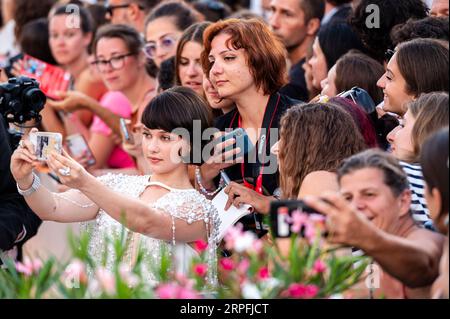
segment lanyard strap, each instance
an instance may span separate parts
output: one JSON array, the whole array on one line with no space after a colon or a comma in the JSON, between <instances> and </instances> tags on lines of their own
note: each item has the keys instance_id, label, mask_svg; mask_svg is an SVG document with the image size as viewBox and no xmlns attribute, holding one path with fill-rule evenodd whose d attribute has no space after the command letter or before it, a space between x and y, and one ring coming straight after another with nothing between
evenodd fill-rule
<instances>
[{"instance_id":1,"label":"lanyard strap","mask_svg":"<svg viewBox=\"0 0 450 319\"><path fill-rule=\"evenodd\" d=\"M279 104L281 96L277 93L277 101L274 109L269 121L267 129L260 137L257 144L258 150L258 161L260 165L259 173L254 185L248 183L245 179L245 163L241 163L241 172L243 183L246 187L254 190L260 194L263 194L263 182L264 164L266 155L267 141L270 137L270 132ZM269 111L268 106L270 103L270 98L265 110L264 117L262 125L264 127L265 120L268 115L268 111ZM230 125L230 129L231 129L235 119L238 114L238 110L234 115ZM239 114L238 123L238 127L241 128L242 126L242 119ZM262 154L263 158L263 162L259 162L259 158Z\"/></svg>"}]
</instances>

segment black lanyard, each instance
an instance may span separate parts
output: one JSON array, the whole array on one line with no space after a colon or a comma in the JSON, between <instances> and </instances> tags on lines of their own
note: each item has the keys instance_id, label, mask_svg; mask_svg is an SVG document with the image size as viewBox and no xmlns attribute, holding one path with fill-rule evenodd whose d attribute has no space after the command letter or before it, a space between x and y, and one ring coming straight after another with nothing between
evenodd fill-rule
<instances>
[{"instance_id":1,"label":"black lanyard","mask_svg":"<svg viewBox=\"0 0 450 319\"><path fill-rule=\"evenodd\" d=\"M274 108L269 107L272 101L272 95L269 99L265 108L264 116L262 126L262 131L256 146L258 148L257 153L257 159L259 166L259 171L258 176L253 182L254 184L252 185L245 180L245 163L241 163L241 173L244 186L254 190L260 194L263 194L263 179L265 158L267 149L267 142L270 137L270 131L272 127L274 119L278 109L281 95L277 93L277 101ZM229 129L231 129L236 118L239 113L237 110L231 121ZM241 117L239 114L238 123L238 127L241 128ZM263 156L263 161L258 160ZM255 176L252 174L253 178Z\"/></svg>"}]
</instances>

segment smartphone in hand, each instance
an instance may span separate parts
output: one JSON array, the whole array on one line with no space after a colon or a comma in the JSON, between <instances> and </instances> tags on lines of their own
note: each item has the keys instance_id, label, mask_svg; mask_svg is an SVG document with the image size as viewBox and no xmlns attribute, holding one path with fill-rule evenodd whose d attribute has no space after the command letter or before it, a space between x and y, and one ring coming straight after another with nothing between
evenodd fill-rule
<instances>
[{"instance_id":1,"label":"smartphone in hand","mask_svg":"<svg viewBox=\"0 0 450 319\"><path fill-rule=\"evenodd\" d=\"M83 156L83 155L87 156L88 159L87 164L89 166L95 165L96 161L94 156L85 139L82 135L77 133L66 137L66 144L68 148L71 155L78 158Z\"/></svg>"},{"instance_id":2,"label":"smartphone in hand","mask_svg":"<svg viewBox=\"0 0 450 319\"><path fill-rule=\"evenodd\" d=\"M63 153L62 152L62 136L60 133L46 132L35 132L30 134L30 140L33 145L35 149L35 154L38 160L44 162L48 160L50 153L54 151L59 154Z\"/></svg>"},{"instance_id":3,"label":"smartphone in hand","mask_svg":"<svg viewBox=\"0 0 450 319\"><path fill-rule=\"evenodd\" d=\"M287 238L291 237L292 233L292 215L295 211L306 214L312 214L323 215L305 204L302 200L282 200L280 201L274 201L271 203L270 216L271 231L274 238ZM303 235L300 231L300 235L303 236Z\"/></svg>"},{"instance_id":4,"label":"smartphone in hand","mask_svg":"<svg viewBox=\"0 0 450 319\"><path fill-rule=\"evenodd\" d=\"M231 139L235 139L235 143L226 147L221 151L224 153L229 152L239 147L240 152L236 154L231 158L226 158L225 161L235 160L235 159L243 157L253 151L254 146L245 130L241 128L239 128L229 132L222 136L216 138L209 144L213 147L210 148L213 150L215 146L219 144L227 141Z\"/></svg>"},{"instance_id":5,"label":"smartphone in hand","mask_svg":"<svg viewBox=\"0 0 450 319\"><path fill-rule=\"evenodd\" d=\"M131 127L131 121L123 118L121 118L120 121L120 128L123 139L126 143L131 144L135 144L134 138Z\"/></svg>"}]
</instances>

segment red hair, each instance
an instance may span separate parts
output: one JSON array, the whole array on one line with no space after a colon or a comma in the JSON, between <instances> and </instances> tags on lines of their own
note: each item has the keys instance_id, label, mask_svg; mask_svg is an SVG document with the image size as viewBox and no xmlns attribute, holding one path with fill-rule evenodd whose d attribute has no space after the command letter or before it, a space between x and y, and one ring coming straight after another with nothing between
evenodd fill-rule
<instances>
[{"instance_id":1,"label":"red hair","mask_svg":"<svg viewBox=\"0 0 450 319\"><path fill-rule=\"evenodd\" d=\"M201 63L205 74L209 76L211 65L209 61L209 56L211 49L211 44L214 38L221 33L225 33L231 36L226 44L230 49L230 44L235 50L244 49L247 57L247 63L257 88L262 89L265 95L273 94L287 83L286 60L285 50L283 45L272 33L268 26L257 19L244 20L236 19L229 19L214 23L205 30L204 37L204 50L201 55Z\"/></svg>"}]
</instances>

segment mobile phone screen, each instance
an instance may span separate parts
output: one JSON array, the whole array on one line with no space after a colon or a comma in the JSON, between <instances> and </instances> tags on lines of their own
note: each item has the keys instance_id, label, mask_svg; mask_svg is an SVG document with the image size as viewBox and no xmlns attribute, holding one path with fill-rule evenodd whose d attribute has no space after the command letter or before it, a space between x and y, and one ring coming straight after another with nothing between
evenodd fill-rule
<instances>
[{"instance_id":1,"label":"mobile phone screen","mask_svg":"<svg viewBox=\"0 0 450 319\"><path fill-rule=\"evenodd\" d=\"M120 121L120 126L121 132L125 141L130 144L134 144L134 140L133 135L131 131L131 124L130 120L128 120L121 118Z\"/></svg>"},{"instance_id":2,"label":"mobile phone screen","mask_svg":"<svg viewBox=\"0 0 450 319\"><path fill-rule=\"evenodd\" d=\"M86 153L88 157L88 161L87 164L90 165L94 165L95 163L95 159L87 143L84 138L81 134L75 134L67 137L66 136L67 147L68 147L71 154L75 157L80 157L84 154Z\"/></svg>"},{"instance_id":3,"label":"mobile phone screen","mask_svg":"<svg viewBox=\"0 0 450 319\"><path fill-rule=\"evenodd\" d=\"M322 215L317 212L311 208L306 205L303 201L299 200L285 200L283 201L273 201L271 204L270 214L271 228L272 233L275 238L287 238L291 236L292 232L291 227L293 222L291 217L294 211L296 211L307 214L313 214Z\"/></svg>"}]
</instances>

